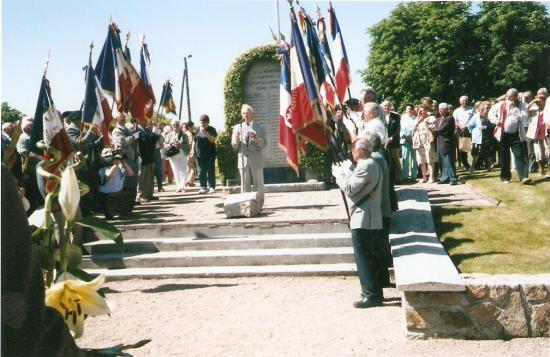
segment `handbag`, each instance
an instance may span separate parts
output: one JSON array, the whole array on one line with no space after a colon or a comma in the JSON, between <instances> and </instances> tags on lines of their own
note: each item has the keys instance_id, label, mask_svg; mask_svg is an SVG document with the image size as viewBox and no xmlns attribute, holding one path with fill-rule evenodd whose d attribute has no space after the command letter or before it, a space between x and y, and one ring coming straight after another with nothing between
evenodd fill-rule
<instances>
[{"instance_id":1,"label":"handbag","mask_svg":"<svg viewBox=\"0 0 550 357\"><path fill-rule=\"evenodd\" d=\"M459 151L466 152L471 152L472 146L472 142L471 138L467 137L462 137L460 138L459 139Z\"/></svg>"},{"instance_id":2,"label":"handbag","mask_svg":"<svg viewBox=\"0 0 550 357\"><path fill-rule=\"evenodd\" d=\"M165 153L166 157L171 157L177 155L180 151L181 150L177 147L172 145L168 145L164 150L164 155Z\"/></svg>"}]
</instances>

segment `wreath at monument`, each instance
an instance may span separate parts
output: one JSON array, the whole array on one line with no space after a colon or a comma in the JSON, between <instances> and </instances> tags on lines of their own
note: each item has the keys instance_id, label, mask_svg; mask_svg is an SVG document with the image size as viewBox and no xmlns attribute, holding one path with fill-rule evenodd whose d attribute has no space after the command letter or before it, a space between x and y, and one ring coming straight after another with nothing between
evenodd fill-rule
<instances>
[{"instance_id":1,"label":"wreath at monument","mask_svg":"<svg viewBox=\"0 0 550 357\"><path fill-rule=\"evenodd\" d=\"M237 154L231 145L232 126L239 124L242 120L240 112L242 106L245 102L244 93L244 87L247 73L253 65L259 62L272 61L279 64L277 56L277 47L274 45L266 45L253 48L246 52L236 59L229 69L225 77L224 90L225 103L224 107L225 121L225 126L223 132L217 137L217 155L219 174L220 180L224 183L229 179L238 177L237 162Z\"/></svg>"}]
</instances>

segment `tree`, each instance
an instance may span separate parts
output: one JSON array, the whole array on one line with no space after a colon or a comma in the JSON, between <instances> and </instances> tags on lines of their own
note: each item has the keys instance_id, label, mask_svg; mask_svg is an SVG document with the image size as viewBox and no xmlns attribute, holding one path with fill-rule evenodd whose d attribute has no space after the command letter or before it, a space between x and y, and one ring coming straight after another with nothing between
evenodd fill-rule
<instances>
[{"instance_id":1,"label":"tree","mask_svg":"<svg viewBox=\"0 0 550 357\"><path fill-rule=\"evenodd\" d=\"M474 61L469 54L475 52L476 43L473 39L472 16L469 12L469 4L461 2L424 2L418 3L399 4L388 17L367 30L372 38L367 68L362 72L364 82L375 87L381 99L392 99L396 108L403 108L407 102L413 102L425 96L431 96L440 100L453 102L463 93L468 82L469 64Z\"/></svg>"},{"instance_id":2,"label":"tree","mask_svg":"<svg viewBox=\"0 0 550 357\"><path fill-rule=\"evenodd\" d=\"M398 5L389 16L368 30L372 40L366 69L362 73L364 82L375 87L381 98L393 99L396 108L403 109L406 102L414 102L425 96L431 96L438 100L456 104L460 95L467 94L473 99L496 97L513 86L521 90L534 89L550 84L550 20L543 5L533 2L484 2L480 4L479 13L472 14L469 2L418 2Z\"/></svg>"},{"instance_id":3,"label":"tree","mask_svg":"<svg viewBox=\"0 0 550 357\"><path fill-rule=\"evenodd\" d=\"M21 119L24 116L21 112L16 109L9 106L7 102L3 102L1 106L1 121L4 122L14 122Z\"/></svg>"},{"instance_id":4,"label":"tree","mask_svg":"<svg viewBox=\"0 0 550 357\"><path fill-rule=\"evenodd\" d=\"M486 85L485 92L487 96L497 96L504 93L507 89L514 87L520 90L534 90L550 84L550 19L544 5L534 2L482 2L480 6L480 10L477 16L476 36L481 44L481 53L483 64L483 68L486 74L484 81Z\"/></svg>"}]
</instances>

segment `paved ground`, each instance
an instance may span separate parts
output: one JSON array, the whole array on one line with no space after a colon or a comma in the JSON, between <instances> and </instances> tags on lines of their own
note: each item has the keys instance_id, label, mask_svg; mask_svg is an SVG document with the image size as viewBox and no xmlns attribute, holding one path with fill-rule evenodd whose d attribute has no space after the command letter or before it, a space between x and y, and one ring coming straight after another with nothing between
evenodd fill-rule
<instances>
[{"instance_id":1,"label":"paved ground","mask_svg":"<svg viewBox=\"0 0 550 357\"><path fill-rule=\"evenodd\" d=\"M431 356L549 356L548 339L538 338L503 341L468 341L443 339L421 340L407 340L399 298L395 289L385 289L386 306L363 310L352 308L352 302L358 298L359 285L356 277L278 278L139 280L108 283L107 297L117 304L116 310L110 315L87 319L84 335L78 342L80 347L95 348L111 346L121 343L133 343L149 337L153 341L140 349L128 351L137 356Z\"/></svg>"},{"instance_id":2,"label":"paved ground","mask_svg":"<svg viewBox=\"0 0 550 357\"><path fill-rule=\"evenodd\" d=\"M395 289L385 289L386 306L365 310L353 309L352 302L358 298L359 284L356 277L267 277L263 278L142 280L138 279L108 283L107 297L116 303L117 307L110 317L88 318L85 333L78 342L81 347L97 348L149 338L153 341L141 349L129 351L136 356L415 356L545 356L549 355L548 339L537 338L506 341L410 340L406 338L399 295ZM159 201L137 206L135 223L147 225L182 222L222 222L227 220L223 214L222 204L226 194L220 192L210 195L198 195L195 189L183 194L175 194L169 185ZM339 190L321 192L277 193L267 194L265 209L260 217L239 220L243 222L314 220L346 220ZM447 204L481 202L478 194L465 185L453 186L424 184L415 187L426 188L434 199Z\"/></svg>"}]
</instances>

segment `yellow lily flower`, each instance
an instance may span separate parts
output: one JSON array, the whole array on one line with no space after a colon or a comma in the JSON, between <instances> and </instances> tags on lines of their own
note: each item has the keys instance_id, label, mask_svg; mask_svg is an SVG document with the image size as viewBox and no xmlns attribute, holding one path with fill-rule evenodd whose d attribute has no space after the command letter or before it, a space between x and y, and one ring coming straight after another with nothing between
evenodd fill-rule
<instances>
[{"instance_id":1,"label":"yellow lily flower","mask_svg":"<svg viewBox=\"0 0 550 357\"><path fill-rule=\"evenodd\" d=\"M84 321L87 316L96 316L110 313L114 305L96 292L106 280L103 274L88 283L77 279L70 273L63 273L57 280L55 284L46 290L46 305L54 308L62 314L74 338L78 338L82 336L84 327Z\"/></svg>"},{"instance_id":2,"label":"yellow lily flower","mask_svg":"<svg viewBox=\"0 0 550 357\"><path fill-rule=\"evenodd\" d=\"M69 221L73 221L77 211L79 204L80 198L80 194L77 177L73 168L74 167L68 166L63 172L61 177L60 188L58 199L60 205L66 220Z\"/></svg>"}]
</instances>

